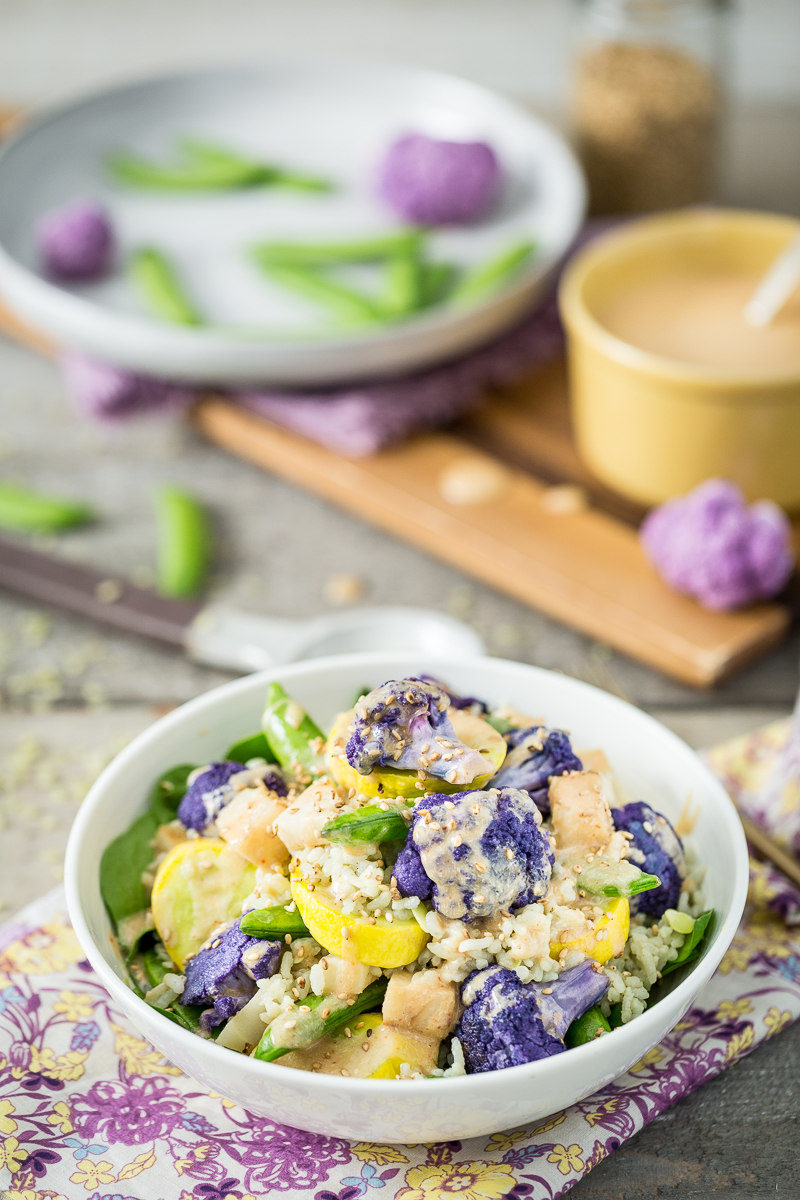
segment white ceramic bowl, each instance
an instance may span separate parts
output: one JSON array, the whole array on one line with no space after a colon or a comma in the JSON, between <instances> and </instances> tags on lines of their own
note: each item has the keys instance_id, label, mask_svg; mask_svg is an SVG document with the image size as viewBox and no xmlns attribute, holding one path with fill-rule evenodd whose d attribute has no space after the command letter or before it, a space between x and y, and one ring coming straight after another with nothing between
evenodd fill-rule
<instances>
[{"instance_id":1,"label":"white ceramic bowl","mask_svg":"<svg viewBox=\"0 0 800 1200\"><path fill-rule=\"evenodd\" d=\"M127 84L65 105L28 126L0 155L0 294L22 319L61 343L134 370L202 383L324 384L408 372L457 355L492 338L522 315L576 234L584 214L585 190L580 167L564 140L543 121L490 91L451 76L390 64L304 61L203 71ZM251 243L272 238L322 240L363 235L396 227L398 222L374 196L374 168L390 142L409 129L456 140L486 139L496 148L507 176L501 201L487 218L469 227L435 230L431 238L435 258L465 266L484 261L521 239L535 239L539 253L507 286L469 310L437 308L408 321L360 335L308 337L316 310L262 278L245 251ZM148 319L121 272L98 284L69 288L53 284L39 274L32 227L37 216L81 195L99 199L111 213L123 258L136 245L151 244L167 250L211 327L192 329ZM338 189L326 197L273 189L187 196L130 191L112 185L102 165L111 150L125 147L154 158L167 158L177 138L189 132L334 181ZM246 335L243 326L272 327L273 336Z\"/></svg>"},{"instance_id":2,"label":"white ceramic bowl","mask_svg":"<svg viewBox=\"0 0 800 1200\"><path fill-rule=\"evenodd\" d=\"M135 739L103 772L84 802L71 833L66 859L66 884L70 916L83 949L108 991L144 1036L202 1086L228 1097L251 1111L312 1132L383 1142L413 1143L474 1137L541 1118L588 1096L626 1070L674 1026L712 974L735 933L744 906L748 875L745 839L733 805L718 781L682 741L641 711L582 682L541 669L490 658L463 660L402 655L352 655L306 662L243 678L207 693L167 715ZM609 1036L546 1060L491 1073L433 1081L372 1081L303 1073L241 1056L183 1030L150 1008L126 986L99 888L99 863L104 848L143 809L155 777L179 761L206 762L222 754L229 743L258 727L267 681L277 678L324 726L349 704L358 688L424 670L442 678L457 690L544 716L550 724L569 730L577 748L602 747L626 789L676 820L688 794L701 812L691 839L706 870L706 900L720 915L712 938L699 963L652 1008Z\"/></svg>"}]
</instances>

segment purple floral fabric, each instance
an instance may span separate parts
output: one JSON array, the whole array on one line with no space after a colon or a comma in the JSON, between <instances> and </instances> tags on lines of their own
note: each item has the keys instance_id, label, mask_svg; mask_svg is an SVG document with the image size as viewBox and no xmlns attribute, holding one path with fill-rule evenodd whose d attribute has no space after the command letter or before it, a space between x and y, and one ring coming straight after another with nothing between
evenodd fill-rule
<instances>
[{"instance_id":1,"label":"purple floral fabric","mask_svg":"<svg viewBox=\"0 0 800 1200\"><path fill-rule=\"evenodd\" d=\"M465 1142L410 1146L349 1142L284 1127L199 1088L135 1032L96 979L64 917L60 888L33 905L0 932L0 1188L10 1200L54 1200L64 1197L92 1200L249 1200L280 1193L289 1200L355 1200L376 1192L391 1200L515 1200L554 1200L652 1119L800 1016L800 931L783 921L800 913L800 896L787 893L781 877L753 862L749 910L717 972L683 1020L622 1077L579 1104L533 1125ZM752 763L769 775L786 744L789 726L781 722L781 730L762 731L727 748L726 781L742 789L753 788Z\"/></svg>"}]
</instances>

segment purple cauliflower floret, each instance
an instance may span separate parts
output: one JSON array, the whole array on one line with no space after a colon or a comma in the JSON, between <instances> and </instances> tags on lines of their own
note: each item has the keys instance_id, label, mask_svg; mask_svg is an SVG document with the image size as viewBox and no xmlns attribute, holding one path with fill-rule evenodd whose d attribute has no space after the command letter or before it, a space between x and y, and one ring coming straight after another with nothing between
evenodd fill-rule
<instances>
[{"instance_id":1,"label":"purple cauliflower floret","mask_svg":"<svg viewBox=\"0 0 800 1200\"><path fill-rule=\"evenodd\" d=\"M766 500L748 506L742 492L735 484L712 478L685 496L668 501L648 514L640 529L640 538L648 558L665 581L676 590L694 597L705 607L712 610L730 610L773 597L784 587L792 573L795 563L789 520L778 506Z\"/></svg>"},{"instance_id":2,"label":"purple cauliflower floret","mask_svg":"<svg viewBox=\"0 0 800 1200\"><path fill-rule=\"evenodd\" d=\"M527 791L544 817L550 814L549 790L549 778L572 771L583 771L582 763L573 751L568 735L560 730L549 731L543 727L532 726L526 729L514 729L504 736L510 750L501 767L491 781L492 786L517 788Z\"/></svg>"},{"instance_id":3,"label":"purple cauliflower floret","mask_svg":"<svg viewBox=\"0 0 800 1200\"><path fill-rule=\"evenodd\" d=\"M113 421L157 411L178 412L188 407L196 397L196 391L178 384L145 376L86 356L77 351L68 351L62 356L61 366L74 407L79 414L93 419Z\"/></svg>"},{"instance_id":4,"label":"purple cauliflower floret","mask_svg":"<svg viewBox=\"0 0 800 1200\"><path fill-rule=\"evenodd\" d=\"M68 204L41 217L35 227L35 236L45 273L53 279L66 282L91 281L102 277L109 271L114 249L114 237L111 222L103 209L93 201L79 200Z\"/></svg>"},{"instance_id":5,"label":"purple cauliflower floret","mask_svg":"<svg viewBox=\"0 0 800 1200\"><path fill-rule=\"evenodd\" d=\"M539 810L526 792L509 788L426 796L416 805L406 842L396 861L393 874L400 894L432 901L434 907L443 917L467 922L494 917L502 909L511 910L525 906L546 895L554 859L548 834L542 830Z\"/></svg>"},{"instance_id":6,"label":"purple cauliflower floret","mask_svg":"<svg viewBox=\"0 0 800 1200\"><path fill-rule=\"evenodd\" d=\"M390 147L379 169L378 193L401 219L415 224L435 226L464 224L476 221L487 213L499 190L501 171L497 157L491 146L483 142L454 142L435 139L421 134L410 134L401 138Z\"/></svg>"},{"instance_id":7,"label":"purple cauliflower floret","mask_svg":"<svg viewBox=\"0 0 800 1200\"><path fill-rule=\"evenodd\" d=\"M489 710L488 705L483 701L474 697L460 696L440 681L431 676L424 674L419 677L422 681L434 684L448 694L452 708L458 710L469 710L478 715L485 715Z\"/></svg>"},{"instance_id":8,"label":"purple cauliflower floret","mask_svg":"<svg viewBox=\"0 0 800 1200\"><path fill-rule=\"evenodd\" d=\"M258 980L271 977L278 971L283 946L280 941L271 941L250 937L242 932L237 920L222 933L215 933L207 944L185 964L185 988L180 1000L180 1004L207 1007L200 1019L200 1025L205 1032L231 1017L242 1008L255 993Z\"/></svg>"},{"instance_id":9,"label":"purple cauliflower floret","mask_svg":"<svg viewBox=\"0 0 800 1200\"><path fill-rule=\"evenodd\" d=\"M388 681L360 699L356 705L353 732L346 745L346 755L351 766L361 774L368 775L378 766L388 766L401 769L420 770L453 784L468 784L480 776L489 777L493 765L475 750L464 745L457 736L447 715L450 699L445 690L436 683L414 678Z\"/></svg>"},{"instance_id":10,"label":"purple cauliflower floret","mask_svg":"<svg viewBox=\"0 0 800 1200\"><path fill-rule=\"evenodd\" d=\"M659 919L667 908L677 908L682 882L686 875L686 867L682 843L669 821L644 802L633 802L624 806L610 809L616 830L630 833L634 836L629 844L628 859L644 872L657 875L661 881L660 887L638 894L630 900L631 911L644 913Z\"/></svg>"},{"instance_id":11,"label":"purple cauliflower floret","mask_svg":"<svg viewBox=\"0 0 800 1200\"><path fill-rule=\"evenodd\" d=\"M234 775L247 771L241 763L228 761L210 763L190 784L180 802L177 812L178 819L187 827L201 832L214 821L219 813L233 798L235 793L230 781ZM281 796L287 796L287 784L277 768L270 767L260 774L266 787Z\"/></svg>"},{"instance_id":12,"label":"purple cauliflower floret","mask_svg":"<svg viewBox=\"0 0 800 1200\"><path fill-rule=\"evenodd\" d=\"M462 1045L467 1073L478 1073L521 1065L565 1051L564 1037L570 1024L600 1000L610 985L608 978L596 962L587 960L547 984L522 984L514 971L496 966L472 973L462 985L461 998L464 1009L454 1032Z\"/></svg>"}]
</instances>

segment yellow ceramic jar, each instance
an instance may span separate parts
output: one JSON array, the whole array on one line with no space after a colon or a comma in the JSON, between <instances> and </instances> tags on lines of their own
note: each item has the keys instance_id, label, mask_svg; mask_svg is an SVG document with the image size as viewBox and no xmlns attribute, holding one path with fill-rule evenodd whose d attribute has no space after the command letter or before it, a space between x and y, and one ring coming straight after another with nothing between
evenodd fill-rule
<instances>
[{"instance_id":1,"label":"yellow ceramic jar","mask_svg":"<svg viewBox=\"0 0 800 1200\"><path fill-rule=\"evenodd\" d=\"M683 270L700 278L702 271L760 276L798 231L800 222L786 217L747 211L702 209L669 213L632 222L595 240L572 261L561 284L560 306L567 333L573 419L579 451L590 469L607 484L634 500L649 505L683 493L713 475L738 482L750 500L769 498L791 511L800 508L800 364L748 367L685 361L650 351L614 335L604 324L610 307L627 291Z\"/></svg>"}]
</instances>

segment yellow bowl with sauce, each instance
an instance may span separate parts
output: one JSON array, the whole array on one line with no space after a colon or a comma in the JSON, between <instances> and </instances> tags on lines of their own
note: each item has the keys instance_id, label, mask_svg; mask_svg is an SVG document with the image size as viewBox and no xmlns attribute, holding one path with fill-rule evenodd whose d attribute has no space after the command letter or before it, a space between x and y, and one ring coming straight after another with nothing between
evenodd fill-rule
<instances>
[{"instance_id":1,"label":"yellow bowl with sauce","mask_svg":"<svg viewBox=\"0 0 800 1200\"><path fill-rule=\"evenodd\" d=\"M565 273L560 290L560 309L567 330L572 412L579 453L598 478L631 499L649 505L683 493L714 475L738 482L750 500L769 498L791 511L800 508L800 290L768 328L756 329L745 323L742 308L763 274L800 228L800 222L784 216L736 210L698 208L639 219L598 238L576 256Z\"/></svg>"}]
</instances>

